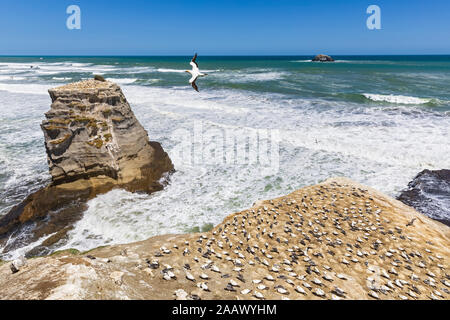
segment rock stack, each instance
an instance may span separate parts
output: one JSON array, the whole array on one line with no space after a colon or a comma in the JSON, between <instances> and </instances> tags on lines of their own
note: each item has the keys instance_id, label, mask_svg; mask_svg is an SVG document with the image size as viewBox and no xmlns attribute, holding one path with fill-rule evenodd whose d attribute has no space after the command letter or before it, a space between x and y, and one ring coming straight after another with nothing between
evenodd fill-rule
<instances>
[{"instance_id":1,"label":"rock stack","mask_svg":"<svg viewBox=\"0 0 450 320\"><path fill-rule=\"evenodd\" d=\"M53 222L46 221L42 231L34 230L35 235L40 236L62 230L76 220L83 208L85 202L99 194L107 192L114 188L122 188L132 192L145 192L149 193L162 189L163 185L162 180L173 168L172 162L159 143L149 141L147 133L136 118L119 86L107 81L87 80L48 90L52 100L51 110L46 113L46 118L41 125L44 135L50 173L52 177L52 183L47 187L31 195L0 221L0 242L8 233L26 223L49 217L53 218Z\"/></svg>"},{"instance_id":2,"label":"rock stack","mask_svg":"<svg viewBox=\"0 0 450 320\"><path fill-rule=\"evenodd\" d=\"M139 191L152 192L162 188L158 182L164 173L172 170L173 166L168 156L158 143L149 141L147 133L135 117L120 88L115 83L89 80L63 86L49 91L53 103L50 111L45 114L47 119L41 126L45 136L45 144L48 156L49 167L54 186L79 180L86 184L94 193L111 189L114 185L132 191Z\"/></svg>"},{"instance_id":3,"label":"rock stack","mask_svg":"<svg viewBox=\"0 0 450 320\"><path fill-rule=\"evenodd\" d=\"M314 62L334 62L335 60L331 57L327 55L320 54L316 56L311 60Z\"/></svg>"}]
</instances>

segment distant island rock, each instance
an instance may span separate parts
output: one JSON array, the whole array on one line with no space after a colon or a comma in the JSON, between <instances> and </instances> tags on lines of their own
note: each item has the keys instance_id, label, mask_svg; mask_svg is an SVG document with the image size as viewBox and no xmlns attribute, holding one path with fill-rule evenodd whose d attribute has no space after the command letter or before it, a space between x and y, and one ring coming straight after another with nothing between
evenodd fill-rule
<instances>
[{"instance_id":1,"label":"distant island rock","mask_svg":"<svg viewBox=\"0 0 450 320\"><path fill-rule=\"evenodd\" d=\"M425 170L421 172L408 184L408 188L399 195L397 199L421 212L429 217L442 222L450 227L450 170L444 170Z\"/></svg>"},{"instance_id":2,"label":"distant island rock","mask_svg":"<svg viewBox=\"0 0 450 320\"><path fill-rule=\"evenodd\" d=\"M59 240L80 217L86 206L86 201L115 188L122 188L131 192L143 192L150 193L163 189L163 180L174 168L170 159L159 143L150 141L146 131L136 118L119 86L111 82L91 79L48 90L52 100L51 109L45 114L46 118L41 125L44 135L49 168L52 180L50 185L30 195L0 220L0 243L5 240L12 231L32 223L36 224L28 242L47 234L58 233L45 241L47 246ZM6 250L13 249L18 243L9 241Z\"/></svg>"},{"instance_id":3,"label":"distant island rock","mask_svg":"<svg viewBox=\"0 0 450 320\"><path fill-rule=\"evenodd\" d=\"M316 56L311 60L314 62L334 62L335 60L331 57L327 55L320 54Z\"/></svg>"}]
</instances>

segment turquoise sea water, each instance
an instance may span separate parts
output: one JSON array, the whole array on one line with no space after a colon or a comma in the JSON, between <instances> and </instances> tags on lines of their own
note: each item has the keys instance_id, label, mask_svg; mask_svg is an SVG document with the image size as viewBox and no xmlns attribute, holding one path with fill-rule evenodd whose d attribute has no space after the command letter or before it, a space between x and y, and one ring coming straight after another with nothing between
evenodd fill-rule
<instances>
[{"instance_id":1,"label":"turquoise sea water","mask_svg":"<svg viewBox=\"0 0 450 320\"><path fill-rule=\"evenodd\" d=\"M58 246L86 249L105 244L141 240L157 234L184 232L209 223L219 223L228 214L250 206L254 201L283 195L303 186L319 182L333 176L345 176L396 196L421 169L450 169L450 56L335 56L336 63L313 63L310 56L256 57L212 57L199 55L198 61L200 68L209 75L197 81L201 93L194 92L188 82L190 76L186 73L191 57L41 57L0 57L0 215L4 214L27 195L49 181L43 137L39 126L50 106L48 88L84 79L100 74L121 86L136 115L147 130L152 140L160 141L174 161L177 172L172 176L170 185L163 191L151 196L131 194L118 189L91 201L83 219L78 223L69 240ZM201 131L218 130L226 137L230 130L248 136L252 130L264 130L279 137L277 169L261 175L261 166L253 163L207 163L204 149L193 148L193 153L203 154L203 162L179 157L180 133L194 136L196 128Z\"/></svg>"},{"instance_id":2,"label":"turquoise sea water","mask_svg":"<svg viewBox=\"0 0 450 320\"><path fill-rule=\"evenodd\" d=\"M312 98L324 98L337 101L367 103L362 94L369 93L418 97L431 100L427 105L441 107L438 111L450 111L450 93L448 89L450 69L450 56L336 56L337 63L312 63L309 56L251 57L215 57L207 56L198 58L202 68L210 73L210 77L203 79L201 85L203 89L230 89L247 90L252 92L286 94L291 97ZM24 81L28 83L41 82L53 83L75 81L90 77L95 72L102 74L111 79L123 79L129 84L161 87L186 86L186 74L181 71L191 68L187 63L190 57L45 57L44 61L36 57L0 57L0 80L14 83ZM16 70L8 70L9 63L18 65ZM31 66L39 68L34 71Z\"/></svg>"}]
</instances>

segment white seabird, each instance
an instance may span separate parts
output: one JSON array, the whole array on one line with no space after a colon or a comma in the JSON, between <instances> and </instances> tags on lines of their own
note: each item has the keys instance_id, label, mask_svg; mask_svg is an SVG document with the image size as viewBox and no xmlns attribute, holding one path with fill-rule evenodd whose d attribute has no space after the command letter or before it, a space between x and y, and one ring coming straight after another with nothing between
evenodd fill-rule
<instances>
[{"instance_id":1,"label":"white seabird","mask_svg":"<svg viewBox=\"0 0 450 320\"><path fill-rule=\"evenodd\" d=\"M189 82L196 91L199 92L198 88L196 84L196 79L197 81L198 77L202 77L207 76L207 74L201 73L199 69L198 65L196 61L197 57L197 53L196 53L190 63L191 67L192 65L192 70L186 70L186 72L190 73L192 77L191 78L189 81Z\"/></svg>"}]
</instances>

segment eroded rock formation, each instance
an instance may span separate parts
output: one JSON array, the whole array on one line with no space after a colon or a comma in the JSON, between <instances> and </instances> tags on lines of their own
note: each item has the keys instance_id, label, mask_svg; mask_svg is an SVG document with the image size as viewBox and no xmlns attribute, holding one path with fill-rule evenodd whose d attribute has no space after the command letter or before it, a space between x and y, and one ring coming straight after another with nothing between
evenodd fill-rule
<instances>
[{"instance_id":1,"label":"eroded rock formation","mask_svg":"<svg viewBox=\"0 0 450 320\"><path fill-rule=\"evenodd\" d=\"M408 184L408 188L399 195L398 200L399 200L431 218L442 222L450 226L450 170L437 170L433 171L429 170L425 170L420 173Z\"/></svg>"},{"instance_id":2,"label":"eroded rock formation","mask_svg":"<svg viewBox=\"0 0 450 320\"><path fill-rule=\"evenodd\" d=\"M57 231L64 233L68 231L66 227L76 221L85 207L85 202L99 194L107 192L114 188L122 188L132 192L145 192L149 193L162 189L164 183L162 178L173 169L172 162L159 143L149 141L148 134L137 120L119 86L107 81L86 80L49 90L52 101L51 108L41 126L45 137L45 143L52 182L49 186L31 195L20 204L11 210L0 222L0 239L19 226L45 218L46 222L33 230L34 238ZM60 238L61 234L51 238L55 241Z\"/></svg>"},{"instance_id":3,"label":"eroded rock formation","mask_svg":"<svg viewBox=\"0 0 450 320\"><path fill-rule=\"evenodd\" d=\"M327 55L320 54L316 56L311 60L314 62L334 62L335 60L331 57Z\"/></svg>"},{"instance_id":4,"label":"eroded rock formation","mask_svg":"<svg viewBox=\"0 0 450 320\"><path fill-rule=\"evenodd\" d=\"M43 122L42 127L45 137L45 143L48 156L50 171L54 185L80 180L87 181L93 190L107 188L111 184L119 186L131 191L142 191L151 192L162 188L158 181L164 173L173 169L171 161L158 143L149 141L147 133L137 120L120 88L114 83L89 80L49 90L53 103L50 111L46 113L47 120Z\"/></svg>"},{"instance_id":5,"label":"eroded rock formation","mask_svg":"<svg viewBox=\"0 0 450 320\"><path fill-rule=\"evenodd\" d=\"M231 215L209 232L174 236L158 236L142 242L96 249L84 254L65 251L50 257L32 259L14 275L7 263L0 267L0 299L250 299L431 299L444 300L450 298L450 228L426 217L398 201L347 179L339 178L314 186L301 189L281 198L257 203L254 207Z\"/></svg>"}]
</instances>

